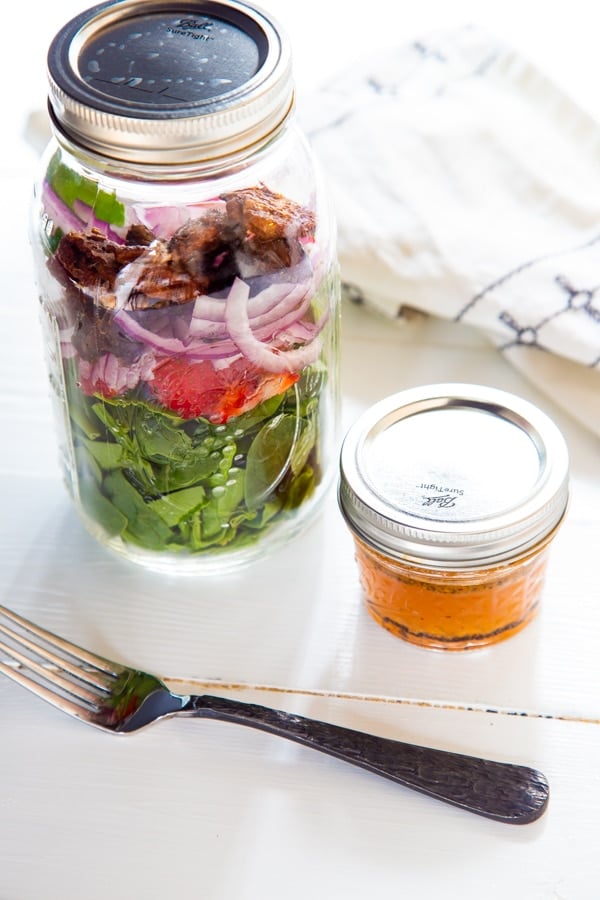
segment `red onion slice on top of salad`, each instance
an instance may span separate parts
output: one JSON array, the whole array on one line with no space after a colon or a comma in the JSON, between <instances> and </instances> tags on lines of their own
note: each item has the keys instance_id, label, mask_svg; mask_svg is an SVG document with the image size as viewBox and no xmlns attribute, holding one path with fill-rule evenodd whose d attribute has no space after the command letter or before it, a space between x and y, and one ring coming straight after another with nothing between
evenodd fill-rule
<instances>
[{"instance_id":1,"label":"red onion slice on top of salad","mask_svg":"<svg viewBox=\"0 0 600 900\"><path fill-rule=\"evenodd\" d=\"M226 304L226 321L231 338L243 355L252 362L266 371L277 373L299 371L317 359L321 349L320 341L317 336L312 342L301 347L288 350L280 350L267 345L254 335L248 315L249 287L243 280L236 278L230 290Z\"/></svg>"}]
</instances>

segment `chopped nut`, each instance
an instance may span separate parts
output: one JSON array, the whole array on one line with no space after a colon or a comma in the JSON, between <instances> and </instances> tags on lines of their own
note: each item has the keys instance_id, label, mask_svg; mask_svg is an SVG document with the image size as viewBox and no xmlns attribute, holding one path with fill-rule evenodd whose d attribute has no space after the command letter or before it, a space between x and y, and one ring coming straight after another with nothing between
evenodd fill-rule
<instances>
[{"instance_id":1,"label":"chopped nut","mask_svg":"<svg viewBox=\"0 0 600 900\"><path fill-rule=\"evenodd\" d=\"M62 237L57 250L56 257L69 276L82 289L92 289L97 297L100 305L110 307L114 301L112 294L116 277L119 272L124 266L138 258L146 250L144 246L119 244L108 239L100 232L94 229L88 234L72 232ZM106 303L103 296L106 292Z\"/></svg>"}]
</instances>

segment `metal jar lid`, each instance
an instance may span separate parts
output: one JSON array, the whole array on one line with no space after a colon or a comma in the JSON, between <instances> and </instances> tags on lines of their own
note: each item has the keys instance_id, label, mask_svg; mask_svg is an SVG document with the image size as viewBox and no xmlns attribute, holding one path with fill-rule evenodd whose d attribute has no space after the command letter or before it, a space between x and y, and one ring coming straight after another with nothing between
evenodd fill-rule
<instances>
[{"instance_id":1,"label":"metal jar lid","mask_svg":"<svg viewBox=\"0 0 600 900\"><path fill-rule=\"evenodd\" d=\"M342 513L358 537L387 556L430 567L456 569L493 564L527 551L551 532L563 517L568 498L568 450L563 436L553 421L533 404L501 390L470 384L433 384L406 390L378 402L359 418L347 433L341 450L339 500Z\"/></svg>"},{"instance_id":2,"label":"metal jar lid","mask_svg":"<svg viewBox=\"0 0 600 900\"><path fill-rule=\"evenodd\" d=\"M116 160L154 164L178 164L219 159L262 145L283 124L294 102L290 48L280 29L258 9L237 0L118 0L93 7L67 23L55 37L48 52L49 106L56 128L79 146Z\"/></svg>"}]
</instances>

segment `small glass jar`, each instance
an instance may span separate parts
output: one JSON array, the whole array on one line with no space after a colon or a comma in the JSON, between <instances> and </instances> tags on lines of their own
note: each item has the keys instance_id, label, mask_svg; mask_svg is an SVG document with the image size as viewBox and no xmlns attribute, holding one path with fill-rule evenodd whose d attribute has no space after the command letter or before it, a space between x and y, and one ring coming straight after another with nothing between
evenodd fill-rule
<instances>
[{"instance_id":1,"label":"small glass jar","mask_svg":"<svg viewBox=\"0 0 600 900\"><path fill-rule=\"evenodd\" d=\"M339 498L341 510L354 537L357 562L368 609L377 622L397 636L424 647L451 650L474 648L496 643L520 631L535 616L540 600L550 545L563 518L568 500L568 451L558 427L532 403L497 389L467 384L439 384L419 387L388 397L368 410L350 429L341 448Z\"/></svg>"},{"instance_id":2,"label":"small glass jar","mask_svg":"<svg viewBox=\"0 0 600 900\"><path fill-rule=\"evenodd\" d=\"M334 473L338 399L339 285L331 210L310 151L294 120L294 96L289 45L279 28L261 12L236 0L169 2L126 0L94 7L65 25L48 50L49 108L54 133L34 192L32 242L67 485L85 525L106 547L136 562L167 571L213 572L247 562L296 534L315 512Z\"/></svg>"}]
</instances>

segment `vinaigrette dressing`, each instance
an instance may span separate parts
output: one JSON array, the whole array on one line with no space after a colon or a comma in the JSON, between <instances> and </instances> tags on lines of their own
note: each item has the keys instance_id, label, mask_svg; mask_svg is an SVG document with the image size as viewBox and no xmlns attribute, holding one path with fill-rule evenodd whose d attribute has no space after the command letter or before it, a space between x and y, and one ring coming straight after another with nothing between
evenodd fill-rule
<instances>
[{"instance_id":1,"label":"vinaigrette dressing","mask_svg":"<svg viewBox=\"0 0 600 900\"><path fill-rule=\"evenodd\" d=\"M499 642L521 631L536 615L541 597L547 563L547 548L550 538L546 538L541 545L522 558L490 567L469 571L441 570L403 566L400 562L382 555L355 538L356 556L368 610L376 621L388 630L409 642L431 648L450 650L462 650Z\"/></svg>"}]
</instances>

